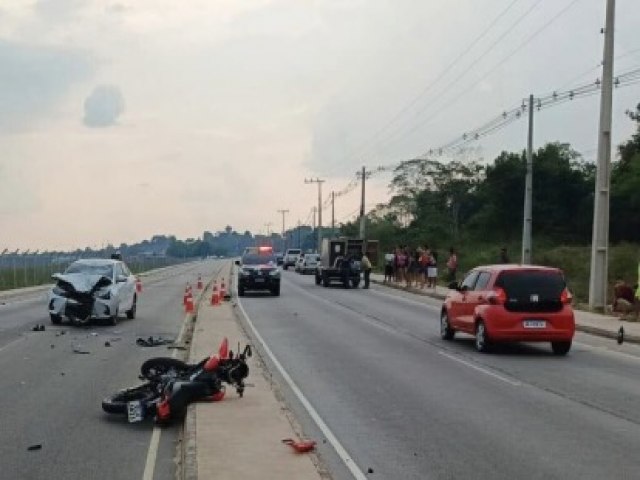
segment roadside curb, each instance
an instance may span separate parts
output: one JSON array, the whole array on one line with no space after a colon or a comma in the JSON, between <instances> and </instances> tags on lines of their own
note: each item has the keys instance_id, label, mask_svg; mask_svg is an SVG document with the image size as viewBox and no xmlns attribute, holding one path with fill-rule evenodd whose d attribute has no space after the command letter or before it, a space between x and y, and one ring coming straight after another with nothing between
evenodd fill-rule
<instances>
[{"instance_id":1,"label":"roadside curb","mask_svg":"<svg viewBox=\"0 0 640 480\"><path fill-rule=\"evenodd\" d=\"M371 282L383 286L393 289L440 300L444 300L446 296L437 293L420 290L413 288L407 288L391 283L385 283L379 280L371 279ZM602 328L596 327L589 325L584 325L576 321L576 330L581 332L603 337L606 338L617 339L618 331L612 331ZM624 337L624 341L629 343L640 344L640 336L631 334L625 333ZM580 310L576 309L576 313L579 315ZM621 326L624 326L621 321Z\"/></svg>"},{"instance_id":2,"label":"roadside curb","mask_svg":"<svg viewBox=\"0 0 640 480\"><path fill-rule=\"evenodd\" d=\"M182 429L182 441L180 458L181 462L181 467L179 470L179 478L182 480L198 480L197 443L197 436L196 438L197 426L196 407L195 403L191 403L188 407ZM211 286L213 282L219 278L225 267L223 265L219 270L215 272L204 287L196 304L191 323L192 333L192 338L195 331L199 310L207 292ZM191 358L193 341L189 342L189 350L186 354L186 360L190 362L195 360ZM228 269L231 273L232 264Z\"/></svg>"},{"instance_id":3,"label":"roadside curb","mask_svg":"<svg viewBox=\"0 0 640 480\"><path fill-rule=\"evenodd\" d=\"M581 332L599 336L613 339L617 339L618 333L596 327L585 325L580 325L576 323L576 330ZM640 344L640 336L625 333L624 338L624 342L629 343Z\"/></svg>"},{"instance_id":4,"label":"roadside curb","mask_svg":"<svg viewBox=\"0 0 640 480\"><path fill-rule=\"evenodd\" d=\"M385 283L379 280L374 279L370 279L371 283L377 284L389 288L414 294L428 297L433 298L440 300L443 300L447 297L444 295L419 289L416 289L412 287L407 288L393 283Z\"/></svg>"}]
</instances>

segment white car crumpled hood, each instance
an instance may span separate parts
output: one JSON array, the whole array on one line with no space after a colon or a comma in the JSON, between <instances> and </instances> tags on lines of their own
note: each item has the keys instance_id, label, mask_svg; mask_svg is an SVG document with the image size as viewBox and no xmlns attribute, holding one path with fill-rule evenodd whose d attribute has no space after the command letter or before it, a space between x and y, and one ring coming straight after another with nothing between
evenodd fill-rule
<instances>
[{"instance_id":1,"label":"white car crumpled hood","mask_svg":"<svg viewBox=\"0 0 640 480\"><path fill-rule=\"evenodd\" d=\"M112 282L110 278L102 275L78 273L73 273L69 274L54 274L53 278L57 280L71 285L76 292L81 293L92 293L103 287L111 284Z\"/></svg>"}]
</instances>

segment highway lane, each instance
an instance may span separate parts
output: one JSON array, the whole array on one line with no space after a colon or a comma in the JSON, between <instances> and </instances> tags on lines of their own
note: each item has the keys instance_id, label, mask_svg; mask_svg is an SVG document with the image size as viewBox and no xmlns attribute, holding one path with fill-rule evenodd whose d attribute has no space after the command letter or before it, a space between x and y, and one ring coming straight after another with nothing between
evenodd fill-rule
<instances>
[{"instance_id":1,"label":"highway lane","mask_svg":"<svg viewBox=\"0 0 640 480\"><path fill-rule=\"evenodd\" d=\"M161 335L173 338L178 334L184 318L182 296L187 280L194 284L198 273L211 274L221 263L208 261L175 267L146 278L138 306L138 317L134 320L122 319L117 326L93 325L87 328L78 328L64 324L56 327L49 323L45 299L40 295L35 298L15 299L0 307L0 410L0 477L10 479L131 479L142 478L153 426L150 422L132 425L103 413L100 404L103 397L121 388L139 383L137 377L141 362L153 356L168 356L172 353L164 347L144 348L134 344L138 336ZM176 447L180 429L178 425L162 430L153 479L174 480L176 472ZM72 347L79 344L91 353L86 355L73 354ZM45 323L46 332L32 332L30 328L37 323ZM42 443L42 450L28 451L27 446ZM105 341L110 341L111 347L105 347Z\"/></svg>"},{"instance_id":2,"label":"highway lane","mask_svg":"<svg viewBox=\"0 0 640 480\"><path fill-rule=\"evenodd\" d=\"M476 354L469 338L447 343L439 339L438 304L378 287L367 290L325 289L314 285L312 277L285 272L281 298L254 296L242 298L242 305L269 347L362 470L372 468L377 478L594 478L635 478L640 468L640 460L633 453L640 445L637 372L640 348L632 346L615 347L589 335L578 335L573 351L565 358L553 357L548 345L514 345L501 348L493 355ZM327 446L322 444L320 451L338 478L350 478ZM301 419L306 430L318 436L308 419ZM288 399L297 413L302 411L292 398Z\"/></svg>"}]
</instances>

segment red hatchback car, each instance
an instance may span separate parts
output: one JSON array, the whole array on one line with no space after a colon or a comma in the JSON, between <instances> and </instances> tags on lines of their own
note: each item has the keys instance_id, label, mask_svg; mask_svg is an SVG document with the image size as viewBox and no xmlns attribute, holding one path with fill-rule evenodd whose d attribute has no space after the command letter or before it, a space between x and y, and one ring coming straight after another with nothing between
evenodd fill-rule
<instances>
[{"instance_id":1,"label":"red hatchback car","mask_svg":"<svg viewBox=\"0 0 640 480\"><path fill-rule=\"evenodd\" d=\"M518 341L535 342L550 342L553 352L558 355L565 355L570 350L575 330L574 312L571 306L572 297L567 288L562 271L551 267L516 265L493 265L474 268L460 284L454 283L449 286L451 290L444 301L441 313L441 337L446 340L452 340L457 330L474 335L476 349L481 352L487 352L493 343Z\"/></svg>"}]
</instances>

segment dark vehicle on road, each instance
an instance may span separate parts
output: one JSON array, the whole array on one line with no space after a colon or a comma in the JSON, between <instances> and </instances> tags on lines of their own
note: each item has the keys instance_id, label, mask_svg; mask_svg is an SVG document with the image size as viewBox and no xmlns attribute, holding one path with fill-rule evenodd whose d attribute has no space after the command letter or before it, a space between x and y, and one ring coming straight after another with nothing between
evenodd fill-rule
<instances>
[{"instance_id":1,"label":"dark vehicle on road","mask_svg":"<svg viewBox=\"0 0 640 480\"><path fill-rule=\"evenodd\" d=\"M486 353L495 342L550 342L555 355L565 355L570 350L575 330L574 312L571 306L572 297L566 285L563 273L556 268L518 265L494 265L477 267L467 274L461 284L452 283L441 312L441 337L446 340L452 340L457 330L474 335L476 350Z\"/></svg>"},{"instance_id":2,"label":"dark vehicle on road","mask_svg":"<svg viewBox=\"0 0 640 480\"><path fill-rule=\"evenodd\" d=\"M316 269L315 280L316 285L322 285L327 288L333 283L339 283L345 288L353 287L357 288L360 282L361 272L360 261L365 248L369 258L375 266L377 262L377 241L364 241L360 239L341 238L335 239L324 238L320 255L320 262Z\"/></svg>"},{"instance_id":3,"label":"dark vehicle on road","mask_svg":"<svg viewBox=\"0 0 640 480\"><path fill-rule=\"evenodd\" d=\"M280 290L281 272L277 265L277 260L271 247L256 247L247 249L240 260L235 263L239 266L237 278L237 291L239 296L244 296L246 290L265 291L270 291L273 296L280 296Z\"/></svg>"}]
</instances>

